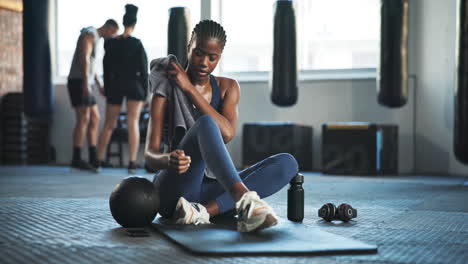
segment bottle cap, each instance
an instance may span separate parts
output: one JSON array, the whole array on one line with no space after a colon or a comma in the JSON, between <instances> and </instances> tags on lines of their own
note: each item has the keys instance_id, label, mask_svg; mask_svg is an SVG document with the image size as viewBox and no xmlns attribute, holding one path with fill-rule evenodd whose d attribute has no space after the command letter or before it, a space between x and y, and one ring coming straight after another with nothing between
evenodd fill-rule
<instances>
[{"instance_id":1,"label":"bottle cap","mask_svg":"<svg viewBox=\"0 0 468 264\"><path fill-rule=\"evenodd\" d=\"M304 181L304 176L301 174L299 173L291 179L290 183L293 184L303 183Z\"/></svg>"}]
</instances>

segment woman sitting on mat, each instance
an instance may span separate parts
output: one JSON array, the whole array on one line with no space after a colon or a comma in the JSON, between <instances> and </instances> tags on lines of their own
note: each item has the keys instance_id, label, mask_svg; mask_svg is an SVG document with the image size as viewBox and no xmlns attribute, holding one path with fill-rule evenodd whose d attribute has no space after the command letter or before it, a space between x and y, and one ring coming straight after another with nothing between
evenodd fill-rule
<instances>
[{"instance_id":1,"label":"woman sitting on mat","mask_svg":"<svg viewBox=\"0 0 468 264\"><path fill-rule=\"evenodd\" d=\"M173 85L172 89L181 89L190 103L190 109L197 113L194 124L188 129L179 142L173 144L169 154L160 152L163 136L163 129L167 117L174 113L169 112L173 103L167 98L174 98L161 88L155 87L150 78L150 85L153 92L150 108L150 119L145 154L147 166L160 171L155 177L154 182L160 196L160 214L164 217L170 217L176 224L208 224L211 217L236 209L238 216L238 231L249 232L269 227L277 224L278 218L272 209L262 198L272 195L286 185L298 173L298 165L294 157L285 153L274 155L240 172L237 171L225 146L235 135L237 124L240 93L239 84L234 80L223 77L216 77L210 74L218 64L226 41L225 31L222 26L212 20L203 20L194 27L188 47L188 63L185 69L174 60L170 60L164 70L167 77ZM154 70L152 65L152 76Z\"/></svg>"}]
</instances>

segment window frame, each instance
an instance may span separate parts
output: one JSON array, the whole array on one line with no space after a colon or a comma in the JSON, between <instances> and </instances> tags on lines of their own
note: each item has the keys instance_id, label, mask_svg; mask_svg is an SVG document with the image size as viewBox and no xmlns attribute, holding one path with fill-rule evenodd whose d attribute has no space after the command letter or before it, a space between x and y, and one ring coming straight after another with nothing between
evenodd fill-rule
<instances>
[{"instance_id":1,"label":"window frame","mask_svg":"<svg viewBox=\"0 0 468 264\"><path fill-rule=\"evenodd\" d=\"M329 81L352 80L376 80L377 74L377 68L357 68L355 69L335 69L313 70L302 70L298 71L298 81ZM248 83L269 82L270 78L271 72L267 71L250 71L248 72L221 72L222 75L228 77L232 78L242 83Z\"/></svg>"}]
</instances>

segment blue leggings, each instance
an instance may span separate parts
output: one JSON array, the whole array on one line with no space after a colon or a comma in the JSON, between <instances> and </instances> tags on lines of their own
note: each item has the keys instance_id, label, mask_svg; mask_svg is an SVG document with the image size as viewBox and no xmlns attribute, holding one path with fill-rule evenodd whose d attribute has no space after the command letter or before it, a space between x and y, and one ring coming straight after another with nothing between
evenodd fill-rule
<instances>
[{"instance_id":1,"label":"blue leggings","mask_svg":"<svg viewBox=\"0 0 468 264\"><path fill-rule=\"evenodd\" d=\"M160 193L160 214L165 217L171 217L178 200L181 196L190 202L205 203L212 200L216 200L220 214L235 208L235 202L229 192L234 183L241 181L246 185L249 190L256 191L261 198L274 194L287 184L298 173L298 163L292 155L285 153L274 155L240 172L237 171L224 144L219 128L213 119L207 115L202 115L187 132L177 149L183 149L186 155L191 156L191 164L189 168L184 174L178 175L169 173L168 170L163 170L155 176L154 182ZM216 177L216 180L205 177L204 172L207 165Z\"/></svg>"}]
</instances>

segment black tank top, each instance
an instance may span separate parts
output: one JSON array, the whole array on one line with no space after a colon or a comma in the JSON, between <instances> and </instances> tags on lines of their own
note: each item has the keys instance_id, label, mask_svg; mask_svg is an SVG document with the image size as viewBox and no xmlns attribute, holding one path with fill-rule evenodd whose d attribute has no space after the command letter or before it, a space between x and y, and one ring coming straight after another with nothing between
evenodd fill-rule
<instances>
[{"instance_id":1,"label":"black tank top","mask_svg":"<svg viewBox=\"0 0 468 264\"><path fill-rule=\"evenodd\" d=\"M211 100L210 105L219 112L220 112L220 107L222 102L221 95L217 82L214 76L212 75L210 75L210 82L212 89L212 96Z\"/></svg>"}]
</instances>

